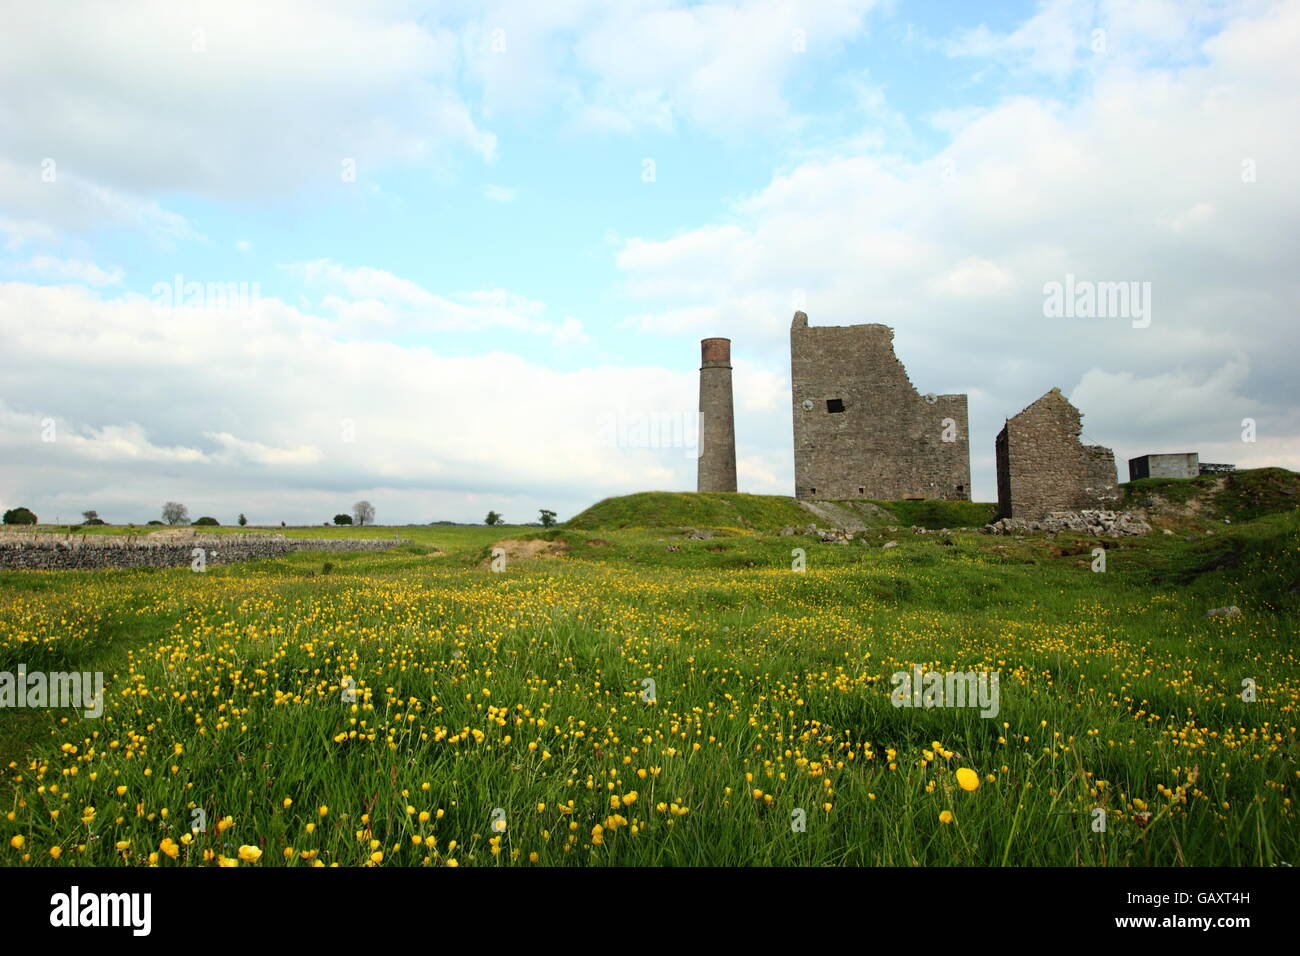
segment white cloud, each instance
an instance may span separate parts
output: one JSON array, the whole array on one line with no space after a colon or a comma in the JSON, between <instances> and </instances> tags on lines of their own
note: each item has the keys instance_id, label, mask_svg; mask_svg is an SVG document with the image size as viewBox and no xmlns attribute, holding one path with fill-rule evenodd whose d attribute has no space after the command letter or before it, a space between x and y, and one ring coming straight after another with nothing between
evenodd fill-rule
<instances>
[{"instance_id":1,"label":"white cloud","mask_svg":"<svg viewBox=\"0 0 1300 956\"><path fill-rule=\"evenodd\" d=\"M570 317L557 324L545 318L546 308L543 303L500 289L435 294L412 281L373 267L348 267L325 259L286 265L281 267L302 281L307 289L328 290L321 300L321 308L336 320L335 333L363 336L419 331L480 331L497 327L530 334L551 336L557 344L573 345L588 341L579 320Z\"/></svg>"},{"instance_id":2,"label":"white cloud","mask_svg":"<svg viewBox=\"0 0 1300 956\"><path fill-rule=\"evenodd\" d=\"M1233 358L1205 373L1179 368L1142 377L1126 371L1113 372L1094 368L1084 374L1069 397L1079 408L1086 409L1085 434L1117 436L1115 451L1122 479L1127 479L1126 461L1141 454L1198 450L1203 461L1222 461L1243 467L1282 466L1300 470L1300 414L1293 405L1268 395L1251 395L1250 363L1244 358ZM1257 423L1257 442L1242 442L1243 420L1249 418Z\"/></svg>"},{"instance_id":3,"label":"white cloud","mask_svg":"<svg viewBox=\"0 0 1300 956\"><path fill-rule=\"evenodd\" d=\"M37 256L18 266L19 271L35 273L44 278L62 281L78 282L97 287L121 284L124 276L122 270L115 268L111 272L103 270L93 262L79 260L61 259L50 256Z\"/></svg>"},{"instance_id":4,"label":"white cloud","mask_svg":"<svg viewBox=\"0 0 1300 956\"><path fill-rule=\"evenodd\" d=\"M73 13L35 4L8 10L0 50L0 205L65 230L90 230L104 222L128 222L173 235L187 231L179 217L158 208L153 197L187 193L222 199L262 199L309 182L342 187L342 162L355 160L359 183L387 164L442 163L462 152L490 162L496 156L496 136L482 128L456 87L462 64L457 32L397 5L289 2L269 5L250 0L230 0L206 14L189 4L147 0L126 10L82 3ZM40 179L44 161L54 160L59 177L53 184Z\"/></svg>"},{"instance_id":5,"label":"white cloud","mask_svg":"<svg viewBox=\"0 0 1300 956\"><path fill-rule=\"evenodd\" d=\"M501 185L490 184L486 186L484 193L485 198L491 201L501 203L507 203L511 202L515 199L517 194L515 190Z\"/></svg>"},{"instance_id":6,"label":"white cloud","mask_svg":"<svg viewBox=\"0 0 1300 956\"><path fill-rule=\"evenodd\" d=\"M0 105L0 206L10 213L0 224L10 238L8 244L13 247L36 241L48 242L65 233L85 231L95 227L114 226L138 230L163 246L185 239L201 238L183 216L165 210L155 201L110 188L88 178L71 163L59 161L53 167L53 181L42 180L41 162L34 158L23 160L6 158L3 134L3 109Z\"/></svg>"},{"instance_id":7,"label":"white cloud","mask_svg":"<svg viewBox=\"0 0 1300 956\"><path fill-rule=\"evenodd\" d=\"M1102 61L1084 92L1069 100L1021 95L942 117L952 141L935 155L914 160L875 154L820 155L778 174L764 189L733 204L724 220L662 239L626 238L616 258L628 292L654 300L657 307L624 320L641 332L722 334L768 369L786 369L790 314L801 306L815 325L881 322L896 327L896 351L921 391L969 393L976 495L995 495L989 450L1002 421L1054 385L1078 391L1095 440L1139 449L1161 439L1160 427L1146 415L1109 413L1092 383L1100 375L1133 377L1104 380L1131 400L1181 405L1196 413L1181 442L1211 442L1236 428L1245 408L1257 408L1273 425L1252 453L1258 459L1286 460L1300 427L1283 409L1300 404L1300 390L1288 360L1300 347L1293 305L1300 297L1294 264L1300 257L1300 128L1285 122L1300 84L1300 61L1283 51L1300 43L1300 4L1291 3L1236 20L1203 45L1203 63L1138 70L1123 56ZM1127 320L1045 319L1042 288L1069 275L1092 282L1150 281L1154 308L1150 328L1137 329ZM1218 382L1216 395L1198 399L1161 378L1173 367L1189 380ZM1255 182L1243 181L1243 159L1251 157L1260 174ZM1143 27L1154 44L1161 32L1158 17ZM1227 387L1220 376L1225 368L1244 376Z\"/></svg>"},{"instance_id":8,"label":"white cloud","mask_svg":"<svg viewBox=\"0 0 1300 956\"><path fill-rule=\"evenodd\" d=\"M606 131L626 135L645 129L666 133L671 132L675 125L673 108L660 90L642 90L635 93L617 98L615 103L589 104L581 108L572 122L572 126L578 130Z\"/></svg>"},{"instance_id":9,"label":"white cloud","mask_svg":"<svg viewBox=\"0 0 1300 956\"><path fill-rule=\"evenodd\" d=\"M465 33L466 68L481 89L487 114L539 109L556 103L570 113L575 128L631 133L643 129L668 131L682 119L710 132L724 135L794 122L785 88L800 71L810 71L847 41L862 35L875 0L758 0L736 4L720 3L686 4L644 0L615 3L575 0L553 4L506 2L490 3Z\"/></svg>"},{"instance_id":10,"label":"white cloud","mask_svg":"<svg viewBox=\"0 0 1300 956\"><path fill-rule=\"evenodd\" d=\"M591 339L584 330L582 322L571 315L563 319L552 335L553 342L558 346L566 346L589 343Z\"/></svg>"},{"instance_id":11,"label":"white cloud","mask_svg":"<svg viewBox=\"0 0 1300 956\"><path fill-rule=\"evenodd\" d=\"M977 257L967 257L936 279L933 286L936 295L958 298L966 298L997 295L1011 291L1015 285L1015 278L1009 271L988 260Z\"/></svg>"},{"instance_id":12,"label":"white cloud","mask_svg":"<svg viewBox=\"0 0 1300 956\"><path fill-rule=\"evenodd\" d=\"M7 462L0 484L0 500L24 503L41 513L98 507L112 520L147 520L154 501L183 500L194 513L247 513L316 523L368 496L387 520L479 519L489 506L511 506L516 520L529 520L540 506L571 513L601 497L652 487L693 488L695 462L679 449L607 442L604 415L620 407L672 413L694 406L695 374L646 366L590 367L562 373L508 352L449 359L424 348L338 338L332 321L265 296L246 309L175 309L162 314L144 297L127 293L106 300L78 286L41 286L0 282L0 380L6 381L6 400L0 404L0 456ZM45 418L56 420L56 441L40 440ZM560 337L582 335L576 320L559 323ZM482 295L479 306L490 313L501 296Z\"/></svg>"},{"instance_id":13,"label":"white cloud","mask_svg":"<svg viewBox=\"0 0 1300 956\"><path fill-rule=\"evenodd\" d=\"M234 464L247 463L272 466L317 464L323 457L320 449L311 445L303 445L291 448L277 448L259 442L242 439L226 432L206 432L204 436L217 443L221 451L213 457Z\"/></svg>"},{"instance_id":14,"label":"white cloud","mask_svg":"<svg viewBox=\"0 0 1300 956\"><path fill-rule=\"evenodd\" d=\"M1225 2L1218 0L1041 0L1036 13L1013 31L998 34L983 25L963 32L947 44L948 55L995 60L1011 67L1063 80L1076 71L1113 66L1116 61L1129 64L1145 62L1156 56L1183 62L1196 56L1198 34L1212 26L1222 24L1226 15L1264 11L1266 4Z\"/></svg>"}]
</instances>

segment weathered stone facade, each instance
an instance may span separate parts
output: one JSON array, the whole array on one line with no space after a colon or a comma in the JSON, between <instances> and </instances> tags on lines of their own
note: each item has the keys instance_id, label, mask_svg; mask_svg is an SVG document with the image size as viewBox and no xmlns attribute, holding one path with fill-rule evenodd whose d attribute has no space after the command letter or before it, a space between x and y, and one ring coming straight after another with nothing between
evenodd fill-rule
<instances>
[{"instance_id":1,"label":"weathered stone facade","mask_svg":"<svg viewBox=\"0 0 1300 956\"><path fill-rule=\"evenodd\" d=\"M701 341L699 449L697 488L698 492L735 492L737 488L732 371L730 360L730 340L726 338L708 338Z\"/></svg>"},{"instance_id":2,"label":"weathered stone facade","mask_svg":"<svg viewBox=\"0 0 1300 956\"><path fill-rule=\"evenodd\" d=\"M796 496L800 498L897 500L911 498L970 500L970 472L967 401L966 394L922 395L914 388L893 349L893 329L881 324L810 327L805 312L796 312L791 329L791 360Z\"/></svg>"},{"instance_id":3,"label":"weathered stone facade","mask_svg":"<svg viewBox=\"0 0 1300 956\"><path fill-rule=\"evenodd\" d=\"M1056 387L1007 421L995 441L999 509L999 517L1037 520L1056 512L1105 509L1119 500L1114 452L1101 446L1085 446L1079 442L1082 415Z\"/></svg>"}]
</instances>

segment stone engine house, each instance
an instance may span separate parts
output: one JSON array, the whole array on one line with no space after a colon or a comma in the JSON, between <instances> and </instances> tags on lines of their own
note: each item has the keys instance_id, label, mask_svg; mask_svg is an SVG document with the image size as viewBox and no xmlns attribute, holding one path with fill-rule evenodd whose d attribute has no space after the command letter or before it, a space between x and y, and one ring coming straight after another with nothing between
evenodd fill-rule
<instances>
[{"instance_id":1,"label":"stone engine house","mask_svg":"<svg viewBox=\"0 0 1300 956\"><path fill-rule=\"evenodd\" d=\"M922 395L914 388L893 347L893 329L881 324L810 327L805 312L796 312L791 329L791 356L796 497L806 498L899 500L924 498L970 500L970 468L967 399L966 394Z\"/></svg>"},{"instance_id":2,"label":"stone engine house","mask_svg":"<svg viewBox=\"0 0 1300 956\"><path fill-rule=\"evenodd\" d=\"M1043 396L1006 422L995 441L999 516L1037 520L1053 512L1105 508L1113 506L1119 497L1115 459L1110 448L1080 444L1082 415L1055 387Z\"/></svg>"}]
</instances>

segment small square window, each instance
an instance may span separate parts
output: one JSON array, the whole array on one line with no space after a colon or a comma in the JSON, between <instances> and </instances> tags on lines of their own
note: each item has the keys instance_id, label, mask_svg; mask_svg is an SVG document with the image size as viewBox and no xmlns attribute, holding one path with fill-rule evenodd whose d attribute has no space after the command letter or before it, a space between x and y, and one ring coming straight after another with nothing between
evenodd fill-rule
<instances>
[{"instance_id":1,"label":"small square window","mask_svg":"<svg viewBox=\"0 0 1300 956\"><path fill-rule=\"evenodd\" d=\"M836 398L827 400L827 411L830 413L841 413L845 411L843 399Z\"/></svg>"},{"instance_id":2,"label":"small square window","mask_svg":"<svg viewBox=\"0 0 1300 956\"><path fill-rule=\"evenodd\" d=\"M859 492L860 496L865 494L865 488L863 487L859 487Z\"/></svg>"}]
</instances>

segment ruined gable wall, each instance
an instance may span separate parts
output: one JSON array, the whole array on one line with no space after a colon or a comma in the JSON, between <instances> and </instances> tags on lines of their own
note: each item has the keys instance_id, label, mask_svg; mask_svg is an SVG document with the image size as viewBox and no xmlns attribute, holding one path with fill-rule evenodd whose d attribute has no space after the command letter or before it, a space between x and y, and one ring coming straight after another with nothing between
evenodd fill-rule
<instances>
[{"instance_id":1,"label":"ruined gable wall","mask_svg":"<svg viewBox=\"0 0 1300 956\"><path fill-rule=\"evenodd\" d=\"M999 516L1036 519L1055 511L1071 511L1111 507L1118 499L1114 457L1111 450L1100 446L1084 446L1077 440L1081 430L1081 414L1056 388L1007 421L996 441L999 501Z\"/></svg>"}]
</instances>

